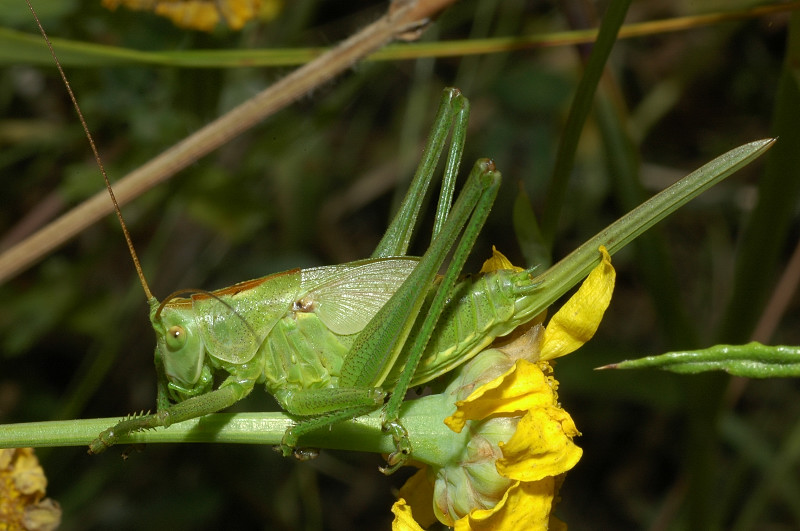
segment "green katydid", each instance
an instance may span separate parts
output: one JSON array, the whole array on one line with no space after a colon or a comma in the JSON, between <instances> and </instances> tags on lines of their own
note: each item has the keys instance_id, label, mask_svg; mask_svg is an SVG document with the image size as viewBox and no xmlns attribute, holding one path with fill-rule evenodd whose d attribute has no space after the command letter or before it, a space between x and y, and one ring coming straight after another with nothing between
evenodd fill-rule
<instances>
[{"instance_id":1,"label":"green katydid","mask_svg":"<svg viewBox=\"0 0 800 531\"><path fill-rule=\"evenodd\" d=\"M397 414L407 387L423 384L469 359L493 341L534 316L537 305L525 304L536 287L529 272L501 271L458 282L458 276L491 207L501 179L491 160L478 160L451 211L450 202L462 151L469 104L457 89L446 89L421 164L398 214L371 259L339 265L279 273L209 293L197 293L188 298L169 297L162 303L148 294L151 321L157 335L156 364L159 375L158 412L126 419L101 434L90 446L91 453L101 452L123 434L178 422L224 409L246 396L257 383L263 383L286 411L302 420L286 432L281 446L287 456L306 432L376 410L391 393L384 414L384 429L393 435L397 450L389 459L390 471L403 463L412 450ZM421 258L405 256L419 210L451 127L454 137L449 151L431 246ZM213 390L214 372L225 371L229 376ZM453 256L443 277L436 275L452 249ZM453 243L463 230L463 235L453 250Z\"/></svg>"}]
</instances>

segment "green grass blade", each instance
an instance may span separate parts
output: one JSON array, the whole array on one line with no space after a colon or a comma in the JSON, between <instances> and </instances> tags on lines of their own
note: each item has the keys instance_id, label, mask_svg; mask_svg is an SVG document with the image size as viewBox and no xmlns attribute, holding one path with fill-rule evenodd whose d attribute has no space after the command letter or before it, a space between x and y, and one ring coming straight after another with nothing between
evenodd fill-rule
<instances>
[{"instance_id":1,"label":"green grass blade","mask_svg":"<svg viewBox=\"0 0 800 531\"><path fill-rule=\"evenodd\" d=\"M630 4L632 0L622 0L610 3L602 22L598 36L577 89L564 130L561 137L551 180L546 195L547 202L542 218L542 232L546 242L550 242L551 247L564 201L578 143L585 122L591 109L598 83Z\"/></svg>"}]
</instances>

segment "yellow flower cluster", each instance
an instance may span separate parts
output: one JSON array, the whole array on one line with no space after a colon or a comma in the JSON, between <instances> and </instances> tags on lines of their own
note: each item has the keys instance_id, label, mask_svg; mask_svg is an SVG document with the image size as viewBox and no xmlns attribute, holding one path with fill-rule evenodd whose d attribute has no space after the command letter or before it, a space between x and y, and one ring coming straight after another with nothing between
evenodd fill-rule
<instances>
[{"instance_id":1,"label":"yellow flower cluster","mask_svg":"<svg viewBox=\"0 0 800 531\"><path fill-rule=\"evenodd\" d=\"M61 510L57 502L44 497L47 483L47 479L31 447L17 449L0 449L0 531L10 530L47 531L58 528L61 518Z\"/></svg>"},{"instance_id":2,"label":"yellow flower cluster","mask_svg":"<svg viewBox=\"0 0 800 531\"><path fill-rule=\"evenodd\" d=\"M282 0L102 0L102 4L105 8L113 10L122 5L131 10L152 11L158 15L168 18L178 27L203 31L212 31L223 20L231 30L239 30L249 21L255 19L266 21L274 19L282 8Z\"/></svg>"},{"instance_id":3,"label":"yellow flower cluster","mask_svg":"<svg viewBox=\"0 0 800 531\"><path fill-rule=\"evenodd\" d=\"M557 392L558 383L553 377L549 361L574 351L593 336L610 301L615 279L615 273L606 250L601 246L602 261L590 274L576 293L556 314L544 329L538 321L511 340L483 352L465 366L466 373L485 356L489 357L484 365L496 367L506 357L509 368L500 376L480 385L465 398L455 401L457 411L445 420L445 424L456 433L468 428L471 438L484 440L480 451L469 450L461 462L441 467L427 466L414 475L401 490L399 499L392 509L395 515L393 529L397 531L420 530L438 520L458 530L566 529L565 525L551 514L563 476L580 460L582 452L573 442L574 437L580 435L570 415L559 406ZM507 259L495 250L495 256L486 263L483 271L513 268ZM492 439L486 432L497 432L511 433L509 438L497 441L496 448L488 449L484 441ZM476 469L474 464L482 459L491 464L496 471L494 478L484 469ZM452 479L469 469L470 485L466 488ZM439 483L446 483L450 489L442 488Z\"/></svg>"}]
</instances>

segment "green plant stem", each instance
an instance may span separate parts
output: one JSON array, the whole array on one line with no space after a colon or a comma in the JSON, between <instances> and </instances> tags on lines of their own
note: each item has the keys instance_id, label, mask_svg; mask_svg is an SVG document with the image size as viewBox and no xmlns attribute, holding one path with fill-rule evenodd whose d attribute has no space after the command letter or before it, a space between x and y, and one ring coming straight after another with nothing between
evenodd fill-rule
<instances>
[{"instance_id":1,"label":"green plant stem","mask_svg":"<svg viewBox=\"0 0 800 531\"><path fill-rule=\"evenodd\" d=\"M118 447L123 448L127 444L176 443L218 443L278 445L286 431L295 421L285 414L273 412L259 413L215 413L162 428L119 436ZM0 448L86 446L102 431L118 422L118 417L79 420L35 422L0 425ZM455 405L446 403L449 397L445 395L430 395L419 399L407 401L402 405L400 414L409 432L416 461L437 464L446 460L441 442L444 438L462 437L449 430L442 421L445 417L455 411ZM390 454L395 448L392 437L381 432L381 410L337 425L303 436L302 442L305 447L348 450Z\"/></svg>"}]
</instances>

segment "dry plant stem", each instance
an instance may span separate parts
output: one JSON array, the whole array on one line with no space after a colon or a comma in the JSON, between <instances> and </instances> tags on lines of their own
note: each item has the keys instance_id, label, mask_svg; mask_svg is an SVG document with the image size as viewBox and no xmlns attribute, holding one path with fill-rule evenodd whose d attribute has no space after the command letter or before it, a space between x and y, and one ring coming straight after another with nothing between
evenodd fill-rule
<instances>
[{"instance_id":1,"label":"dry plant stem","mask_svg":"<svg viewBox=\"0 0 800 531\"><path fill-rule=\"evenodd\" d=\"M354 64L399 36L405 37L418 29L455 0L395 0L386 15L361 30L333 49L321 55L188 137L115 183L114 190L119 203L123 205L176 173L190 164L304 95L314 88L330 80ZM0 284L18 273L112 211L112 206L106 191L101 191L42 229L0 255Z\"/></svg>"},{"instance_id":2,"label":"dry plant stem","mask_svg":"<svg viewBox=\"0 0 800 531\"><path fill-rule=\"evenodd\" d=\"M777 3L771 5L757 6L751 8L736 10L730 13L722 12L688 16L650 22L631 24L620 29L619 38L629 38L673 31L683 31L689 29L707 26L728 21L746 20L750 18L761 17L794 10L800 8L800 2Z\"/></svg>"},{"instance_id":3,"label":"dry plant stem","mask_svg":"<svg viewBox=\"0 0 800 531\"><path fill-rule=\"evenodd\" d=\"M25 216L16 222L0 239L0 252L15 245L19 242L23 240L56 216L65 208L64 201L57 192L51 192L40 199L33 209L28 212Z\"/></svg>"}]
</instances>

